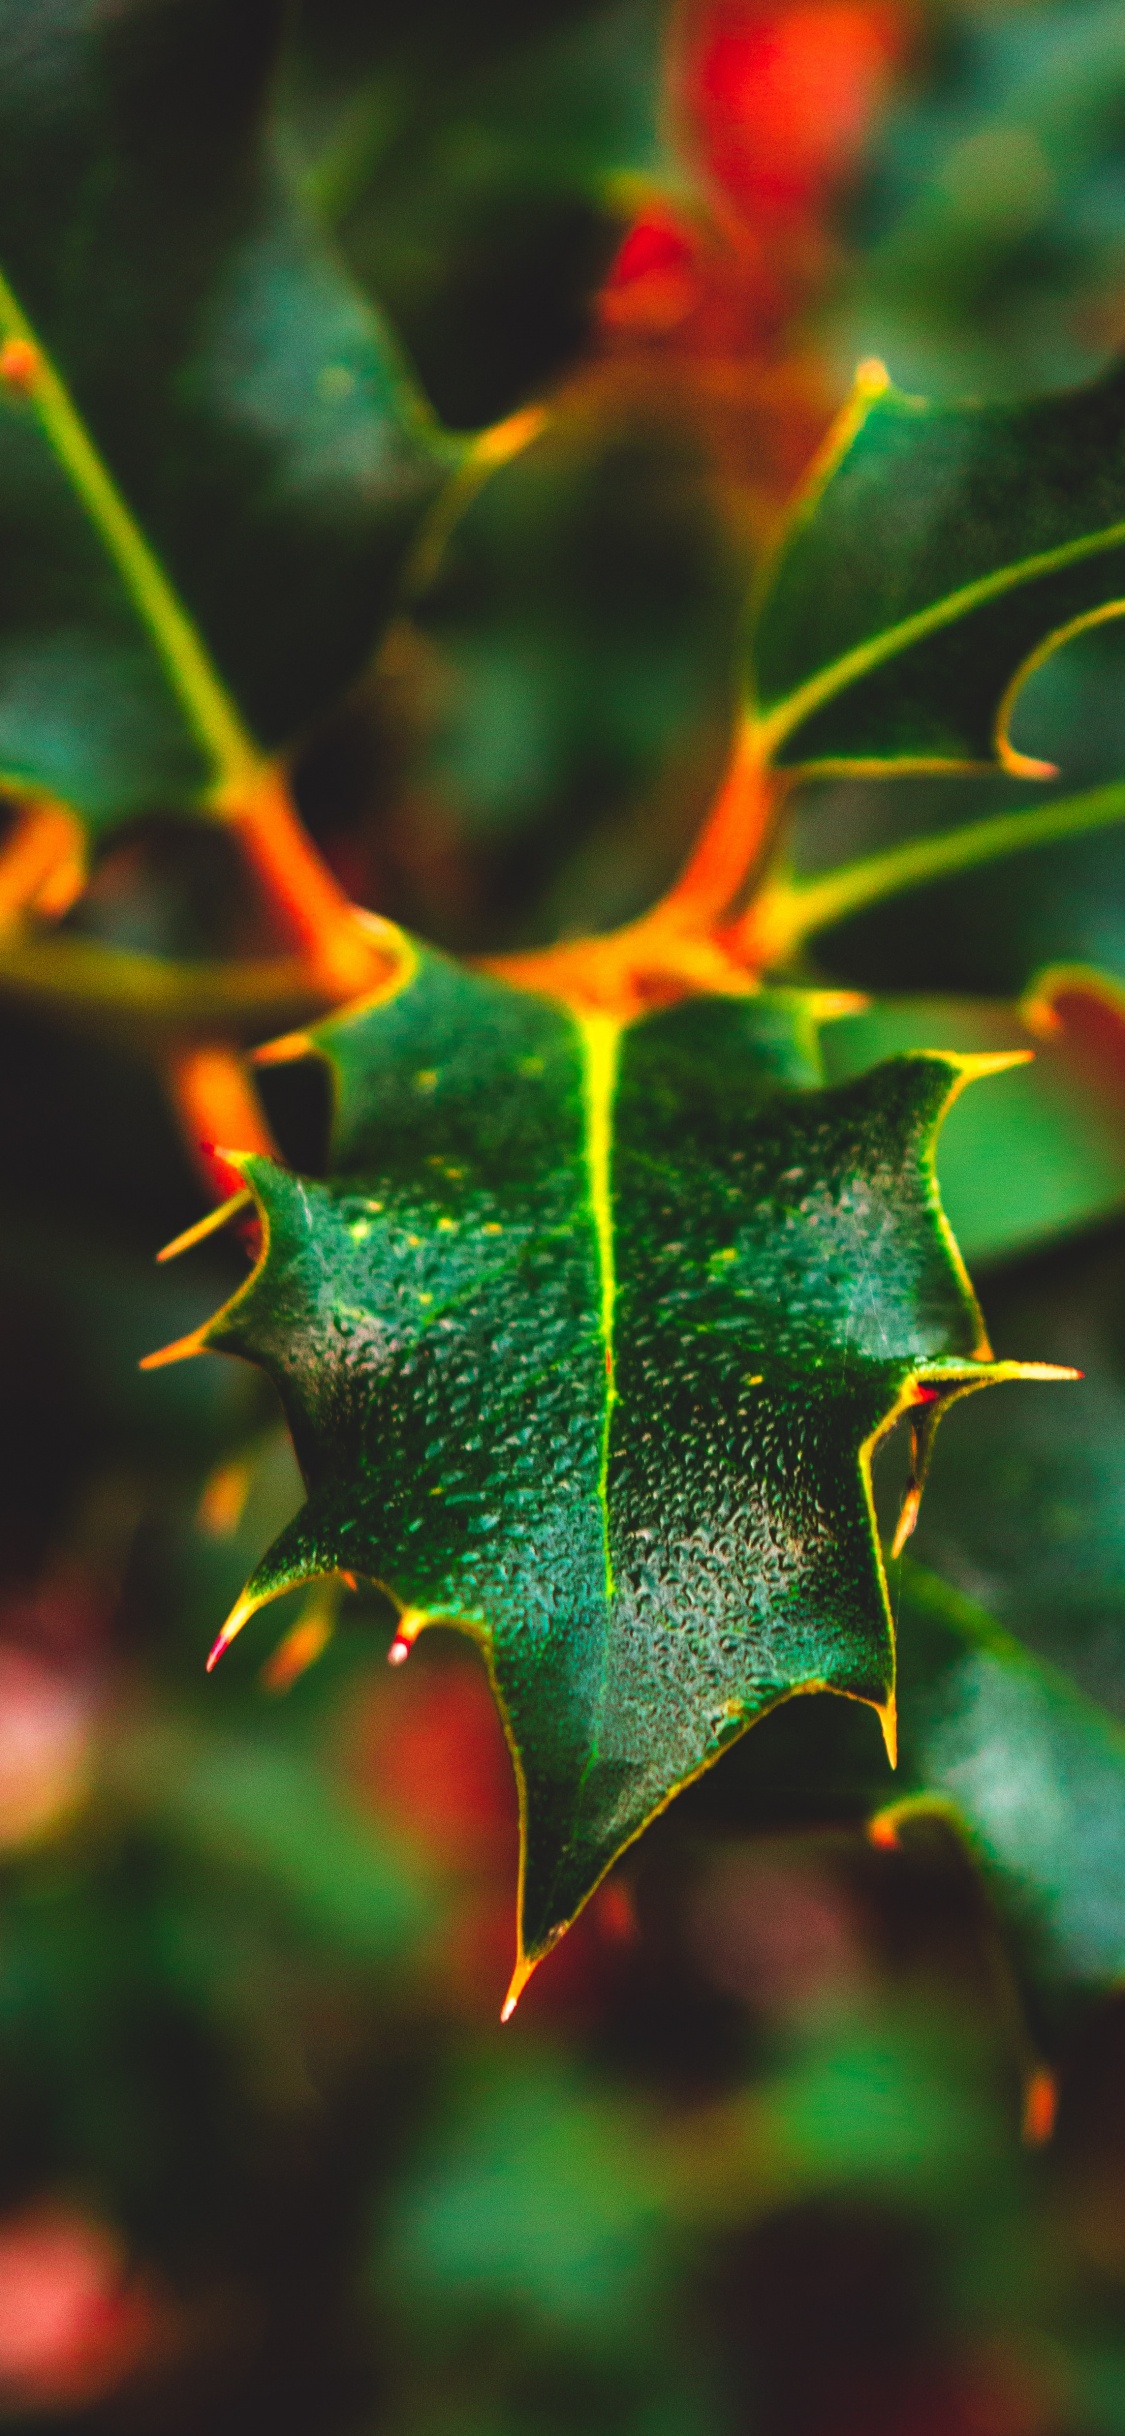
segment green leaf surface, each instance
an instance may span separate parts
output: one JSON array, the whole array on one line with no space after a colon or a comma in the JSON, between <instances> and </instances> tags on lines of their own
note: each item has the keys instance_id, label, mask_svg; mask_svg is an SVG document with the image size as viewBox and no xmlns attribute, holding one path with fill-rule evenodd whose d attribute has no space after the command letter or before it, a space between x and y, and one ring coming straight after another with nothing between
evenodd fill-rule
<instances>
[{"instance_id":1,"label":"green leaf surface","mask_svg":"<svg viewBox=\"0 0 1125 2436\"><path fill-rule=\"evenodd\" d=\"M0 395L0 775L62 795L97 825L153 805L190 804L233 775L253 745L280 746L358 673L380 629L404 549L450 463L450 452L407 382L387 334L296 201L273 156L266 115L282 12L273 0L232 9L215 0L136 0L94 11L79 0L0 4L0 336L45 352L34 377L9 379Z\"/></svg>"},{"instance_id":2,"label":"green leaf surface","mask_svg":"<svg viewBox=\"0 0 1125 2436\"><path fill-rule=\"evenodd\" d=\"M1031 782L993 772L949 782L935 777L839 781L809 786L796 810L792 840L793 863L816 884L822 874L916 850L920 863L905 890L846 909L828 932L817 930L817 965L877 991L964 990L991 996L1018 996L1043 965L1085 962L1125 976L1125 866L1120 819L1084 836L1078 829L1045 843L1053 817L1121 804L1121 738L1125 704L1125 624L1115 619L1074 638L1036 670L1019 696L1012 736L1019 751L1057 765L1056 782ZM925 870L926 838L960 840L967 849L963 867ZM1002 857L981 861L971 847L998 822L1007 828Z\"/></svg>"},{"instance_id":3,"label":"green leaf surface","mask_svg":"<svg viewBox=\"0 0 1125 2436\"><path fill-rule=\"evenodd\" d=\"M1083 390L1012 405L933 405L887 385L881 371L862 374L832 450L788 530L760 607L753 650L753 684L766 742L783 766L956 768L1010 758L1005 736L1012 697L1032 658L1047 642L1125 599L1125 374L1119 369Z\"/></svg>"},{"instance_id":4,"label":"green leaf surface","mask_svg":"<svg viewBox=\"0 0 1125 2436\"><path fill-rule=\"evenodd\" d=\"M524 1842L520 1954L531 1962L554 1942L620 1849L735 1735L792 1692L825 1687L889 1712L893 1696L893 1638L867 1480L870 1447L895 1412L993 1379L976 1307L936 1200L931 1140L967 1069L956 1056L901 1057L828 1092L817 1087L814 997L791 993L691 1001L623 1031L422 955L394 996L322 1026L316 1038L335 1078L336 1118L330 1180L310 1183L254 1156L240 1161L264 1219L267 1249L250 1280L188 1347L234 1351L261 1363L278 1385L307 1489L307 1505L258 1567L222 1639L275 1592L333 1569L376 1578L402 1608L402 1645L426 1622L454 1623L483 1644L521 1782Z\"/></svg>"},{"instance_id":5,"label":"green leaf surface","mask_svg":"<svg viewBox=\"0 0 1125 2436\"><path fill-rule=\"evenodd\" d=\"M1033 1039L1012 1007L976 1001L909 998L882 1002L830 1026L825 1038L825 1063L832 1080L856 1074L888 1057L921 1048L943 1048L963 1054L1033 1055L1033 1060L997 1077L987 1093L962 1095L942 1131L936 1162L944 1207L966 1260L1004 1259L1076 1227L1101 1220L1125 1206L1125 1105L1115 1079L1082 1063L1064 1033L1058 1041Z\"/></svg>"},{"instance_id":6,"label":"green leaf surface","mask_svg":"<svg viewBox=\"0 0 1125 2436\"><path fill-rule=\"evenodd\" d=\"M1081 1366L1083 1382L1060 1398L1032 1385L1022 1395L975 1401L938 1443L914 1546L924 1563L987 1608L1001 1626L1125 1723L1125 1246L1119 1226L1009 1267L988 1282L989 1318L1002 1351L1031 1331L1038 1353Z\"/></svg>"}]
</instances>

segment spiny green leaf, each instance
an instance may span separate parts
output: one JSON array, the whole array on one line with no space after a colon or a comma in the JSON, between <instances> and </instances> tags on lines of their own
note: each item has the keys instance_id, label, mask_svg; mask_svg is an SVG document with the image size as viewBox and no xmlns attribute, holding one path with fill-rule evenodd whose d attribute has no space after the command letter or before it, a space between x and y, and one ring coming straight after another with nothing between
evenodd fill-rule
<instances>
[{"instance_id":1,"label":"spiny green leaf","mask_svg":"<svg viewBox=\"0 0 1125 2436\"><path fill-rule=\"evenodd\" d=\"M266 110L282 13L278 0L229 9L219 0L136 0L94 11L81 0L0 0L0 336L11 340L0 410L0 774L62 795L97 824L151 805L189 804L234 772L240 754L283 743L358 673L382 624L403 550L452 458L404 376L386 332L297 204L271 153Z\"/></svg>"},{"instance_id":2,"label":"spiny green leaf","mask_svg":"<svg viewBox=\"0 0 1125 2436\"><path fill-rule=\"evenodd\" d=\"M1016 1367L990 1365L975 1303L938 1206L931 1149L937 1122L973 1063L947 1054L896 1059L833 1090L818 1089L811 995L694 1000L623 1030L420 955L392 997L323 1025L316 1039L333 1072L337 1103L331 1179L309 1183L256 1156L241 1161L266 1225L266 1250L249 1282L184 1351L210 1346L258 1360L279 1386L308 1493L305 1508L262 1561L222 1639L276 1591L331 1570L376 1577L402 1607L401 1648L428 1622L456 1623L481 1641L507 1725L523 1795L522 1971L551 1945L625 1843L735 1735L792 1692L829 1687L893 1715L893 1637L870 1501L868 1453L894 1413L915 1402L928 1409Z\"/></svg>"},{"instance_id":3,"label":"spiny green leaf","mask_svg":"<svg viewBox=\"0 0 1125 2436\"><path fill-rule=\"evenodd\" d=\"M1119 1073L1094 1068L1063 1028L1056 1039L1035 1040L1013 1006L971 999L911 998L875 1004L831 1026L824 1049L830 1078L842 1079L901 1051L938 1046L964 1054L1036 1053L997 1081L987 1095L968 1094L961 1100L940 1140L938 1170L944 1204L963 1252L969 1261L997 1260L1118 1212L1125 1204L1125 1111Z\"/></svg>"},{"instance_id":4,"label":"spiny green leaf","mask_svg":"<svg viewBox=\"0 0 1125 2436\"><path fill-rule=\"evenodd\" d=\"M1011 699L1032 658L1069 629L1125 600L1125 373L1120 368L1084 390L1016 405L933 405L895 390L879 367L861 371L853 404L782 546L761 607L754 646L754 681L764 740L781 763L808 767L955 768L1000 759L1019 767L1005 738Z\"/></svg>"}]
</instances>

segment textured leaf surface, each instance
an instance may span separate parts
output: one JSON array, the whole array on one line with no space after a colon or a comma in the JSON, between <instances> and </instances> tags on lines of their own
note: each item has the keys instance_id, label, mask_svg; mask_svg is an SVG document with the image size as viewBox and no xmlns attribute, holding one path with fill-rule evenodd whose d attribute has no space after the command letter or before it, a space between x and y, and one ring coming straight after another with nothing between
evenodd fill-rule
<instances>
[{"instance_id":1,"label":"textured leaf surface","mask_svg":"<svg viewBox=\"0 0 1125 2436\"><path fill-rule=\"evenodd\" d=\"M224 1638L273 1592L334 1568L379 1579L403 1609L402 1639L435 1620L467 1628L484 1646L521 1778L524 1834L521 1953L533 1961L568 1922L618 1851L732 1737L793 1691L829 1687L889 1712L893 1697L893 1639L867 1479L869 1448L894 1412L991 1379L980 1319L936 1202L931 1137L966 1068L955 1056L900 1058L830 1091L817 1088L812 999L791 994L690 1002L622 1031L421 956L394 998L326 1024L316 1036L336 1078L337 1114L330 1181L309 1183L255 1156L241 1161L266 1223L267 1247L254 1276L195 1341L260 1361L279 1386L309 1496L255 1574Z\"/></svg>"},{"instance_id":2,"label":"textured leaf surface","mask_svg":"<svg viewBox=\"0 0 1125 2436\"><path fill-rule=\"evenodd\" d=\"M1121 1211L1125 1196L1125 1027L1114 1070L1107 1052L1112 1043L1087 1042L1076 1024L1061 1025L1057 1037L1037 1038L1020 1019L1017 1008L976 1000L910 998L876 1004L831 1026L824 1044L829 1077L840 1080L901 1051L937 1046L963 1054L1035 1054L998 1079L987 1093L963 1095L942 1133L937 1159L943 1204L963 1253L969 1262L996 1261Z\"/></svg>"},{"instance_id":3,"label":"textured leaf surface","mask_svg":"<svg viewBox=\"0 0 1125 2436\"><path fill-rule=\"evenodd\" d=\"M404 545L449 463L448 451L407 385L386 332L296 204L271 155L265 114L282 11L270 0L231 9L214 0L134 0L96 11L78 0L0 4L0 268L13 305L54 364L79 421L246 727L268 748L290 736L358 672L380 627ZM0 773L55 791L98 822L153 804L192 802L216 777L213 754L175 679L176 639L159 633L46 433L33 396L13 380L0 398Z\"/></svg>"},{"instance_id":4,"label":"textured leaf surface","mask_svg":"<svg viewBox=\"0 0 1125 2436\"><path fill-rule=\"evenodd\" d=\"M789 529L760 611L754 653L754 683L767 737L782 763L807 766L892 765L947 767L1011 758L1006 742L1008 697L1031 656L1052 636L1125 597L1125 373L1118 369L1087 389L1016 405L932 405L862 374L836 448Z\"/></svg>"}]
</instances>

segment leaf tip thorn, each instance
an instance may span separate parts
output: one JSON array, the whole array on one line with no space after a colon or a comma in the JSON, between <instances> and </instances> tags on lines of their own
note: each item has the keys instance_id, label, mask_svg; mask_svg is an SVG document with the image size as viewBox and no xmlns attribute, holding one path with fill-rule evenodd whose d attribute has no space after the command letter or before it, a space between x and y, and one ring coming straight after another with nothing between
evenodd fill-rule
<instances>
[{"instance_id":1,"label":"leaf tip thorn","mask_svg":"<svg viewBox=\"0 0 1125 2436\"><path fill-rule=\"evenodd\" d=\"M901 1554L917 1523L921 1500L921 1484L912 1482L906 1491L891 1547L891 1559L897 1559Z\"/></svg>"},{"instance_id":2,"label":"leaf tip thorn","mask_svg":"<svg viewBox=\"0 0 1125 2436\"><path fill-rule=\"evenodd\" d=\"M389 1664L396 1667L404 1664L420 1631L428 1620L426 1610L406 1609L400 1616L395 1635L387 1654Z\"/></svg>"},{"instance_id":3,"label":"leaf tip thorn","mask_svg":"<svg viewBox=\"0 0 1125 2436\"><path fill-rule=\"evenodd\" d=\"M184 1230L158 1251L155 1257L158 1266L168 1262L204 1240L227 1224L234 1215L251 1203L252 1197L247 1187L241 1187L238 1191L190 1227Z\"/></svg>"},{"instance_id":4,"label":"leaf tip thorn","mask_svg":"<svg viewBox=\"0 0 1125 2436\"><path fill-rule=\"evenodd\" d=\"M512 2018L522 1994L540 1958L536 1956L529 1958L521 1952L500 2014L500 2024L505 2024Z\"/></svg>"},{"instance_id":5,"label":"leaf tip thorn","mask_svg":"<svg viewBox=\"0 0 1125 2436\"><path fill-rule=\"evenodd\" d=\"M142 1372L153 1371L180 1361L192 1358L206 1350L206 1334L204 1329L196 1329L189 1334L145 1356L140 1360L139 1367Z\"/></svg>"},{"instance_id":6,"label":"leaf tip thorn","mask_svg":"<svg viewBox=\"0 0 1125 2436\"><path fill-rule=\"evenodd\" d=\"M308 1033L304 1031L295 1031L262 1044L251 1051L250 1063L257 1066L266 1066L294 1062L312 1053L314 1045Z\"/></svg>"},{"instance_id":7,"label":"leaf tip thorn","mask_svg":"<svg viewBox=\"0 0 1125 2436\"><path fill-rule=\"evenodd\" d=\"M898 1768L897 1710L893 1692L888 1701L877 1708L882 1733L888 1761L892 1769Z\"/></svg>"},{"instance_id":8,"label":"leaf tip thorn","mask_svg":"<svg viewBox=\"0 0 1125 2436\"><path fill-rule=\"evenodd\" d=\"M245 1595L234 1608L224 1624L207 1658L205 1671L209 1674L213 1672L223 1654L256 1609L257 1601Z\"/></svg>"}]
</instances>

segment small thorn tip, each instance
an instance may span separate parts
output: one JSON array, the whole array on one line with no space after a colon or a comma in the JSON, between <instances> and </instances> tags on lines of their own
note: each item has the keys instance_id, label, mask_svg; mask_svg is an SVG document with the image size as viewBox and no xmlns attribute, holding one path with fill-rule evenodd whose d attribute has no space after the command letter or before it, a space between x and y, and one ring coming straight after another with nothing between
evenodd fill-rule
<instances>
[{"instance_id":1,"label":"small thorn tip","mask_svg":"<svg viewBox=\"0 0 1125 2436\"><path fill-rule=\"evenodd\" d=\"M527 1958L521 1951L500 2015L501 2024L505 2024L512 2018L524 1990L540 1957Z\"/></svg>"},{"instance_id":2,"label":"small thorn tip","mask_svg":"<svg viewBox=\"0 0 1125 2436\"><path fill-rule=\"evenodd\" d=\"M898 1768L897 1710L893 1692L888 1702L877 1709L888 1761L892 1769Z\"/></svg>"}]
</instances>

